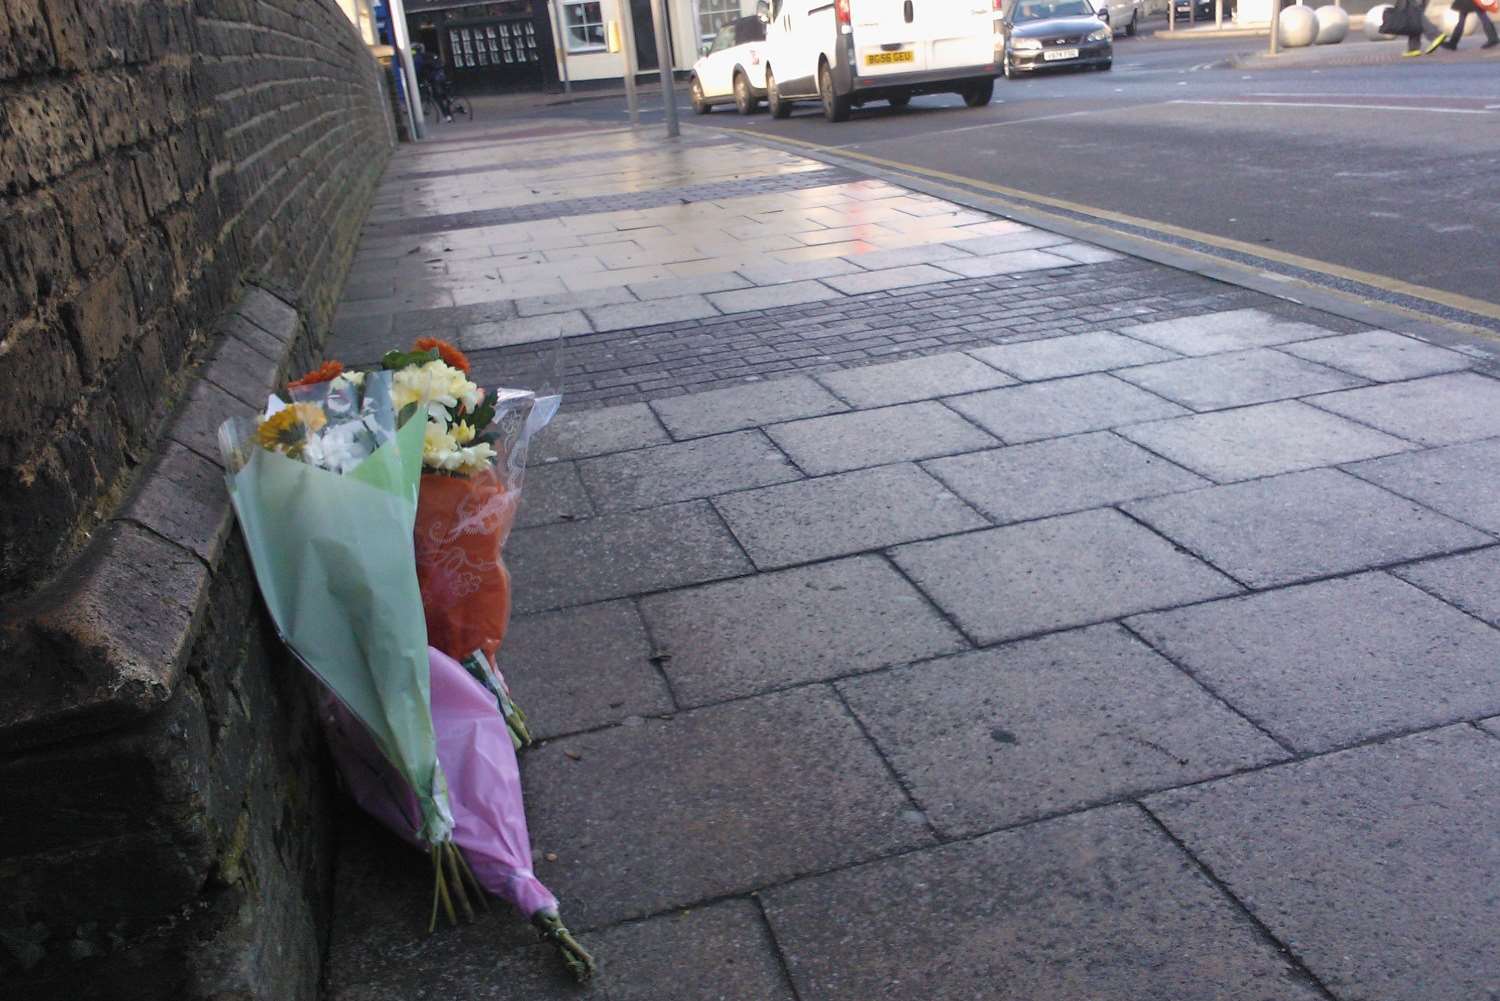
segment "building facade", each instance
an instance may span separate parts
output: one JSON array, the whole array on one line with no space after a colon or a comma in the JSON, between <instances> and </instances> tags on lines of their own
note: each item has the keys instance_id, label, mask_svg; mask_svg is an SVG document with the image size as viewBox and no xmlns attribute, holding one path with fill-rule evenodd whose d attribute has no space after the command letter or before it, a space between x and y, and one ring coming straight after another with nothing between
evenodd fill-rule
<instances>
[{"instance_id":1,"label":"building facade","mask_svg":"<svg viewBox=\"0 0 1500 1001\"><path fill-rule=\"evenodd\" d=\"M608 52L609 23L628 17L633 30L637 67L640 73L656 72L661 64L652 16L652 0L405 0L410 39L441 59L457 89L468 92L500 92L529 89L556 89L564 78L575 84L603 83L622 79L627 65L624 52ZM725 24L754 10L754 0L665 0L671 50L670 65L677 71L690 70L702 47Z\"/></svg>"}]
</instances>

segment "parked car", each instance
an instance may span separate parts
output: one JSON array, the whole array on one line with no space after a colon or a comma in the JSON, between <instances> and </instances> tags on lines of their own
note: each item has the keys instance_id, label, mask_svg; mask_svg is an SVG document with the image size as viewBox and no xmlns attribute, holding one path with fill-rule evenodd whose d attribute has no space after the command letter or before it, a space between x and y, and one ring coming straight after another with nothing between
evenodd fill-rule
<instances>
[{"instance_id":1,"label":"parked car","mask_svg":"<svg viewBox=\"0 0 1500 1001\"><path fill-rule=\"evenodd\" d=\"M1213 21L1215 16L1214 0L1195 0L1172 0L1175 8L1175 18L1180 21L1190 20L1190 16L1196 22ZM1232 5L1229 0L1225 0L1223 7L1225 19L1230 18L1232 11ZM1196 5L1196 14L1192 11Z\"/></svg>"},{"instance_id":2,"label":"parked car","mask_svg":"<svg viewBox=\"0 0 1500 1001\"><path fill-rule=\"evenodd\" d=\"M773 117L787 117L795 101L820 100L827 120L844 121L852 108L873 100L884 100L899 108L918 93L957 92L971 108L989 104L998 70L995 24L999 6L990 0L772 0L767 35L766 99Z\"/></svg>"},{"instance_id":3,"label":"parked car","mask_svg":"<svg viewBox=\"0 0 1500 1001\"><path fill-rule=\"evenodd\" d=\"M1007 0L1001 24L1003 39L1002 70L1007 79L1040 69L1069 67L1108 70L1112 67L1112 28L1101 19L1090 0Z\"/></svg>"},{"instance_id":4,"label":"parked car","mask_svg":"<svg viewBox=\"0 0 1500 1001\"><path fill-rule=\"evenodd\" d=\"M757 109L766 92L764 51L766 46L766 23L760 15L739 18L721 29L712 41L704 46L703 55L694 63L689 87L693 108L699 114L707 114L716 105L733 103L741 115L749 115Z\"/></svg>"},{"instance_id":5,"label":"parked car","mask_svg":"<svg viewBox=\"0 0 1500 1001\"><path fill-rule=\"evenodd\" d=\"M1106 20L1116 33L1123 33L1129 36L1135 36L1138 30L1142 0L1093 0L1102 20Z\"/></svg>"}]
</instances>

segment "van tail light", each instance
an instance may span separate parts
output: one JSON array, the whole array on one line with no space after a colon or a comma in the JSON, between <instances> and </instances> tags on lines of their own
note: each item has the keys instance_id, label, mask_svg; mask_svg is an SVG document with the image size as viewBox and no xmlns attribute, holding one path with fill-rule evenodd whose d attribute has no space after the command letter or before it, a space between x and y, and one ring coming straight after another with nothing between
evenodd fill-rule
<instances>
[{"instance_id":1,"label":"van tail light","mask_svg":"<svg viewBox=\"0 0 1500 1001\"><path fill-rule=\"evenodd\" d=\"M835 6L837 22L843 25L849 25L851 22L851 0L836 0Z\"/></svg>"}]
</instances>

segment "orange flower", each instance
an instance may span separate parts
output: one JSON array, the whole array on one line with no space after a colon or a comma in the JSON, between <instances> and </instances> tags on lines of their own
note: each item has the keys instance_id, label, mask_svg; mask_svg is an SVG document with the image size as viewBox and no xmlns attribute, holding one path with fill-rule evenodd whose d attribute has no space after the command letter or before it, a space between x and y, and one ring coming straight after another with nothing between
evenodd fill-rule
<instances>
[{"instance_id":1,"label":"orange flower","mask_svg":"<svg viewBox=\"0 0 1500 1001\"><path fill-rule=\"evenodd\" d=\"M435 349L439 352L440 358L448 365L465 373L470 371L470 363L465 354L452 345L439 339L430 337L423 337L414 341L413 351L429 351Z\"/></svg>"},{"instance_id":2,"label":"orange flower","mask_svg":"<svg viewBox=\"0 0 1500 1001\"><path fill-rule=\"evenodd\" d=\"M344 369L341 363L334 361L327 361L318 368L307 373L297 380L288 383L288 389L303 388L317 384L330 381L343 373Z\"/></svg>"}]
</instances>

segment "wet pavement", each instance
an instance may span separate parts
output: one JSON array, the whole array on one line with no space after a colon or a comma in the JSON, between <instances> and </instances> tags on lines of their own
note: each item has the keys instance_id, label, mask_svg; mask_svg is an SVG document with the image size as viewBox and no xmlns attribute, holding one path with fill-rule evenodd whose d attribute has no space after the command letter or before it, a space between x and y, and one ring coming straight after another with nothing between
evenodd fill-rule
<instances>
[{"instance_id":1,"label":"wet pavement","mask_svg":"<svg viewBox=\"0 0 1500 1001\"><path fill-rule=\"evenodd\" d=\"M518 609L501 663L545 742L522 755L537 870L603 966L592 996L616 999L1015 999L1021 1001L1497 997L1500 758L1500 380L1484 344L1441 347L1102 250L701 128L668 146L651 134L532 119L511 130L482 122L396 156L351 277L329 354L360 362L425 333L455 338L487 385L546 370L563 382L565 408L534 455L524 516L507 549ZM427 938L423 862L352 816L339 863L339 921L330 953L329 996L335 1000L573 998L550 956L509 913Z\"/></svg>"}]
</instances>

